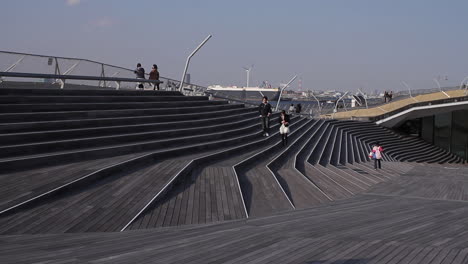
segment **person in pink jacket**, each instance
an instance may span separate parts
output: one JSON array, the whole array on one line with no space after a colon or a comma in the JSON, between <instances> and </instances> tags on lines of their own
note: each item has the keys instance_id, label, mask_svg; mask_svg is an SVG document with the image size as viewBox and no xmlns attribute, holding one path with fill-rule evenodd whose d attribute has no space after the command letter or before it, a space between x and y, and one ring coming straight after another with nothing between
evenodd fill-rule
<instances>
[{"instance_id":1,"label":"person in pink jacket","mask_svg":"<svg viewBox=\"0 0 468 264\"><path fill-rule=\"evenodd\" d=\"M372 149L373 157L372 157L374 160L374 167L377 171L377 169L381 169L381 163L382 155L384 150L383 149L380 145L379 142L377 142Z\"/></svg>"}]
</instances>

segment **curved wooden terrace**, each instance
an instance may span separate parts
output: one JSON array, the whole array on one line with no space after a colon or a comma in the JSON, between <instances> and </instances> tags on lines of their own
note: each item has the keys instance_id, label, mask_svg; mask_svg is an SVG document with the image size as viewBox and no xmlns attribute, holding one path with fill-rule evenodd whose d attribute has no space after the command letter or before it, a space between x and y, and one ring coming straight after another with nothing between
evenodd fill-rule
<instances>
[{"instance_id":1,"label":"curved wooden terrace","mask_svg":"<svg viewBox=\"0 0 468 264\"><path fill-rule=\"evenodd\" d=\"M220 101L210 101L205 97L186 97L177 92L125 91L100 92L83 90L79 91L0 89L0 133L0 165L0 263L312 263L316 264L395 263L468 263L468 168L465 160L417 138L404 136L370 122L317 120L293 116L288 146L282 146L278 130L277 113L272 116L270 137L261 137L257 109ZM371 146L377 140L384 146L383 169L375 170L368 156Z\"/></svg>"},{"instance_id":2,"label":"curved wooden terrace","mask_svg":"<svg viewBox=\"0 0 468 264\"><path fill-rule=\"evenodd\" d=\"M393 112L416 103L428 103L432 101L440 100L467 97L466 90L451 90L449 91L439 92L419 95L412 97L399 100L395 100L391 102L374 107L346 111L342 112L338 112L333 114L322 115L321 118L348 119L361 119L365 118L370 119Z\"/></svg>"}]
</instances>

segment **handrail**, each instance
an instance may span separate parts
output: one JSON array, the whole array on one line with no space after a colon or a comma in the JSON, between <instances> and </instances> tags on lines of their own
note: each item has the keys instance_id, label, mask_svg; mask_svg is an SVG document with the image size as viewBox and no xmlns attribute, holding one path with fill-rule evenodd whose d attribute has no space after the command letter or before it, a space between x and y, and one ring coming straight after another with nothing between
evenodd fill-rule
<instances>
[{"instance_id":1,"label":"handrail","mask_svg":"<svg viewBox=\"0 0 468 264\"><path fill-rule=\"evenodd\" d=\"M345 111L338 109L337 113L339 113L363 109L368 109L369 107L373 107L373 108L387 105L387 104L396 102L410 98L411 98L408 93L407 91L400 91L393 94L393 96L394 96L390 102L383 102L380 100L375 100L379 98L369 98L373 100L369 101L368 107L364 106L356 106ZM412 90L412 96L415 97L420 95L424 95L434 93L440 92L440 88L427 88L429 89L424 89ZM460 90L459 86L454 86L452 87L440 87L442 88L444 92L444 96L447 91ZM326 114L331 114L332 112L328 113L323 113Z\"/></svg>"},{"instance_id":2,"label":"handrail","mask_svg":"<svg viewBox=\"0 0 468 264\"><path fill-rule=\"evenodd\" d=\"M44 59L51 59L55 65L55 74L61 74L59 67L59 60L69 60L80 61L95 64L99 67L98 71L95 76L99 76L104 77L105 75L109 75L114 76L116 72L104 74L104 68L107 67L106 71L111 70L107 68L111 68L115 70L120 70L124 71L128 74L133 74L134 70L132 69L126 68L119 66L104 63L92 60L86 59L69 57L55 56L43 55L37 54L16 52L10 51L6 51L0 50L0 55L5 54L9 55L24 56L29 56ZM167 86L175 88L175 86L179 87L179 82L180 81L162 76L159 78L165 80ZM206 90L206 87L190 83L185 83L186 86L195 87L195 90ZM149 73L145 73L146 76L149 76ZM1 71L6 69L0 69ZM32 74L34 70L31 70Z\"/></svg>"},{"instance_id":3,"label":"handrail","mask_svg":"<svg viewBox=\"0 0 468 264\"><path fill-rule=\"evenodd\" d=\"M30 73L14 72L0 72L0 77L5 77L28 78L36 78L53 79L57 79L62 80L61 88L64 89L65 80L83 80L106 81L113 81L117 83L117 91L120 87L120 82L141 82L157 84L163 83L162 81L156 80L130 78L110 77L89 76L73 75L46 74Z\"/></svg>"},{"instance_id":4,"label":"handrail","mask_svg":"<svg viewBox=\"0 0 468 264\"><path fill-rule=\"evenodd\" d=\"M468 101L468 96L461 96L459 97L453 97L435 100L427 101L413 102L409 104L403 106L397 109L380 114L379 115L355 116L346 117L345 119L349 119L350 118L355 119L366 120L374 122L387 118L396 114L398 114L414 107L424 106L431 105L436 105L450 103L455 102ZM321 117L326 118L326 115ZM339 117L340 119L345 117Z\"/></svg>"},{"instance_id":5,"label":"handrail","mask_svg":"<svg viewBox=\"0 0 468 264\"><path fill-rule=\"evenodd\" d=\"M235 102L242 103L248 105L255 106L255 107L259 105L259 104L252 103L250 102L237 99L227 97L216 95L216 94L211 92L205 91L204 94L210 95L217 98L226 100Z\"/></svg>"},{"instance_id":6,"label":"handrail","mask_svg":"<svg viewBox=\"0 0 468 264\"><path fill-rule=\"evenodd\" d=\"M369 120L375 122L389 117L415 107L431 105L437 105L449 103L458 102L468 101L468 96L464 96L462 97L453 97L436 100L430 101L419 102L415 102L411 104L406 105L402 107L386 113L379 115L371 117L369 117Z\"/></svg>"}]
</instances>

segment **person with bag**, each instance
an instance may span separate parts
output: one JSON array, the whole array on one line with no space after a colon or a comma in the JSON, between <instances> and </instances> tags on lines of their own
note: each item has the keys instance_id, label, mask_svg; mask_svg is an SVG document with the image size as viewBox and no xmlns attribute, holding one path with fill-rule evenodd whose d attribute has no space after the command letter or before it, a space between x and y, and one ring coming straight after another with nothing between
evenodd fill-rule
<instances>
[{"instance_id":1,"label":"person with bag","mask_svg":"<svg viewBox=\"0 0 468 264\"><path fill-rule=\"evenodd\" d=\"M377 143L373 146L372 150L369 155L373 157L372 158L374 161L374 167L377 171L377 169L381 169L381 164L382 154L384 150L383 149L380 145L379 142L375 142Z\"/></svg>"},{"instance_id":2,"label":"person with bag","mask_svg":"<svg viewBox=\"0 0 468 264\"><path fill-rule=\"evenodd\" d=\"M262 122L263 136L264 136L268 137L269 135L270 117L272 113L272 108L270 104L268 103L268 99L265 95L262 100L262 102L259 106L260 117L262 118Z\"/></svg>"},{"instance_id":3,"label":"person with bag","mask_svg":"<svg viewBox=\"0 0 468 264\"><path fill-rule=\"evenodd\" d=\"M290 117L289 116L284 109L283 111L282 109L279 120L280 126L279 130L282 141L282 145L285 146L287 146L288 141L287 136L289 132Z\"/></svg>"}]
</instances>

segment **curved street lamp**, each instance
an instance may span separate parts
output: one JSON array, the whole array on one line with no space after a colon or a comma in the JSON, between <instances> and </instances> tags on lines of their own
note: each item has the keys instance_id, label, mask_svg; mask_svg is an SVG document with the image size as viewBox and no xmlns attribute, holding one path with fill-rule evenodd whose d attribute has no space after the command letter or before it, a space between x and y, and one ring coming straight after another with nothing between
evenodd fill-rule
<instances>
[{"instance_id":1,"label":"curved street lamp","mask_svg":"<svg viewBox=\"0 0 468 264\"><path fill-rule=\"evenodd\" d=\"M367 110L368 108L367 97L366 99L367 95L362 92L361 89L358 89L358 91L362 94L365 101L366 107Z\"/></svg>"},{"instance_id":2,"label":"curved street lamp","mask_svg":"<svg viewBox=\"0 0 468 264\"><path fill-rule=\"evenodd\" d=\"M182 94L183 90L182 92L183 85L187 71L190 61L190 60L195 54L212 36L213 35L208 35L206 39L188 56L187 59L183 73L180 83L179 88L179 90Z\"/></svg>"},{"instance_id":3,"label":"curved street lamp","mask_svg":"<svg viewBox=\"0 0 468 264\"><path fill-rule=\"evenodd\" d=\"M468 76L466 76L462 81L460 85L460 90L463 89L463 84L464 84L467 79L468 81ZM468 86L466 83L465 86L465 96L468 92Z\"/></svg>"},{"instance_id":4,"label":"curved street lamp","mask_svg":"<svg viewBox=\"0 0 468 264\"><path fill-rule=\"evenodd\" d=\"M446 93L447 92L442 91L440 83L435 77L434 79L432 80L436 83L438 87L440 92L441 92L449 98L451 97Z\"/></svg>"},{"instance_id":5,"label":"curved street lamp","mask_svg":"<svg viewBox=\"0 0 468 264\"><path fill-rule=\"evenodd\" d=\"M277 103L275 111L278 111L280 102L281 101L281 97L283 92L297 77L297 75L296 75L282 88L281 88L279 97Z\"/></svg>"},{"instance_id":6,"label":"curved street lamp","mask_svg":"<svg viewBox=\"0 0 468 264\"><path fill-rule=\"evenodd\" d=\"M400 82L407 88L409 92L409 96L412 97L411 90L410 86L405 82L403 81Z\"/></svg>"},{"instance_id":7,"label":"curved street lamp","mask_svg":"<svg viewBox=\"0 0 468 264\"><path fill-rule=\"evenodd\" d=\"M335 114L337 112L337 108L339 101L341 101L349 92L350 91L346 91L344 95L339 98L336 102L332 117L333 119Z\"/></svg>"}]
</instances>

